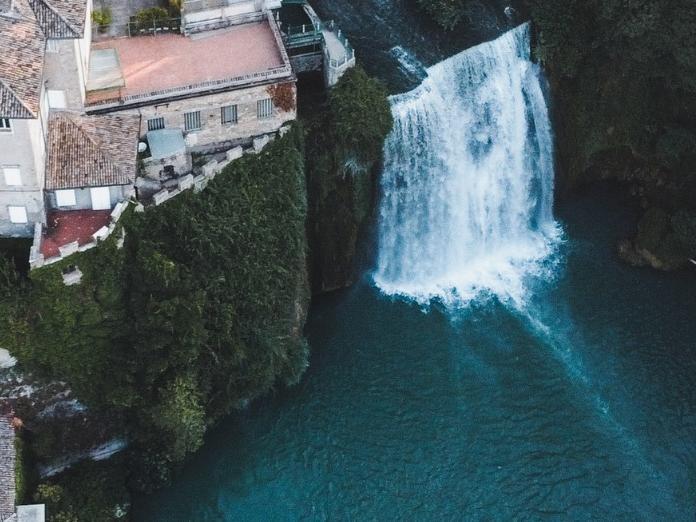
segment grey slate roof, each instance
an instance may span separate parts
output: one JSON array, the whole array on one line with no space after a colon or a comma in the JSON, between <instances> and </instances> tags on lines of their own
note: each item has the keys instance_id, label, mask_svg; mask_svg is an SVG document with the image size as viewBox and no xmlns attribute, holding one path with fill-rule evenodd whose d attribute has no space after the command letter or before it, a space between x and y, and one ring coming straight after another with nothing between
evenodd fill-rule
<instances>
[{"instance_id":1,"label":"grey slate roof","mask_svg":"<svg viewBox=\"0 0 696 522\"><path fill-rule=\"evenodd\" d=\"M37 20L44 33L47 38L82 38L84 34L87 10L86 9L86 0L28 0L35 14Z\"/></svg>"},{"instance_id":2,"label":"grey slate roof","mask_svg":"<svg viewBox=\"0 0 696 522\"><path fill-rule=\"evenodd\" d=\"M42 73L46 38L82 38L85 30L87 11L87 0L0 0L0 117L18 119L37 118L39 110Z\"/></svg>"},{"instance_id":3,"label":"grey slate roof","mask_svg":"<svg viewBox=\"0 0 696 522\"><path fill-rule=\"evenodd\" d=\"M140 115L114 115L84 116L66 111L52 113L49 119L48 162L46 173L46 190L132 184L136 176L137 147L140 128Z\"/></svg>"}]
</instances>

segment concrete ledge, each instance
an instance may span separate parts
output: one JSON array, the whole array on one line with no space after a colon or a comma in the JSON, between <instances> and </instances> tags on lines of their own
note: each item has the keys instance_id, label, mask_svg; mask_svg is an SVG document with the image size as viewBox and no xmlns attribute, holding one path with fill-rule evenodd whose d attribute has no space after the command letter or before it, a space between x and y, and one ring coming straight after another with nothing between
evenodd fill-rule
<instances>
[{"instance_id":1,"label":"concrete ledge","mask_svg":"<svg viewBox=\"0 0 696 522\"><path fill-rule=\"evenodd\" d=\"M241 158L243 155L243 149L240 145L236 147L231 149L227 151L226 156L226 157L228 161L232 161Z\"/></svg>"},{"instance_id":2,"label":"concrete ledge","mask_svg":"<svg viewBox=\"0 0 696 522\"><path fill-rule=\"evenodd\" d=\"M220 170L219 165L217 161L213 160L203 165L202 169L203 175L208 176L214 176Z\"/></svg>"},{"instance_id":3,"label":"concrete ledge","mask_svg":"<svg viewBox=\"0 0 696 522\"><path fill-rule=\"evenodd\" d=\"M161 204L168 200L169 198L169 191L165 189L153 195L153 202L156 206Z\"/></svg>"},{"instance_id":4,"label":"concrete ledge","mask_svg":"<svg viewBox=\"0 0 696 522\"><path fill-rule=\"evenodd\" d=\"M178 188L183 191L188 189L192 187L193 186L194 178L192 174L188 174L178 180Z\"/></svg>"},{"instance_id":5,"label":"concrete ledge","mask_svg":"<svg viewBox=\"0 0 696 522\"><path fill-rule=\"evenodd\" d=\"M78 252L84 252L90 249L95 247L99 244L98 243L97 241L93 241L91 242L83 245L78 248Z\"/></svg>"},{"instance_id":6,"label":"concrete ledge","mask_svg":"<svg viewBox=\"0 0 696 522\"><path fill-rule=\"evenodd\" d=\"M61 257L65 257L79 251L79 242L75 241L59 247L59 250Z\"/></svg>"},{"instance_id":7,"label":"concrete ledge","mask_svg":"<svg viewBox=\"0 0 696 522\"><path fill-rule=\"evenodd\" d=\"M108 236L109 232L109 228L107 226L103 226L92 235L92 236L96 241L104 239Z\"/></svg>"},{"instance_id":8,"label":"concrete ledge","mask_svg":"<svg viewBox=\"0 0 696 522\"><path fill-rule=\"evenodd\" d=\"M270 139L268 135L264 135L253 139L253 147L256 152L260 151L269 143Z\"/></svg>"}]
</instances>

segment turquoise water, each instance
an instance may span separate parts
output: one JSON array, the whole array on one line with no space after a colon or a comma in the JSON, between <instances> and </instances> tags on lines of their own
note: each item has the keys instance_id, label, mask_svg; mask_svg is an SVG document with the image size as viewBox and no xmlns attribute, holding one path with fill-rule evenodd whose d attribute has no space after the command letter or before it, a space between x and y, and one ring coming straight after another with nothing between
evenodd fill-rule
<instances>
[{"instance_id":1,"label":"turquoise water","mask_svg":"<svg viewBox=\"0 0 696 522\"><path fill-rule=\"evenodd\" d=\"M696 273L664 274L624 266L615 259L614 246L636 219L610 190L602 188L560 205L556 213L566 236L550 263L554 276L530 282L525 304L510 305L482 297L465 309L449 310L434 305L428 309L380 295L367 276L352 290L325 297L313 306L307 331L313 350L311 365L300 385L255 404L211 433L204 446L171 487L136 503L136 521L396 520L535 519L693 520L695 516L696 442Z\"/></svg>"}]
</instances>

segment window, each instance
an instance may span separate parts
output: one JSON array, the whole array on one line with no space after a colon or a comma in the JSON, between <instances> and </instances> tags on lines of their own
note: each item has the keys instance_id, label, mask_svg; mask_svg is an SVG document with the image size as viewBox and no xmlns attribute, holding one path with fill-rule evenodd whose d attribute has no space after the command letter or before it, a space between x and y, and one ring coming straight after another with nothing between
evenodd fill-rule
<instances>
[{"instance_id":1,"label":"window","mask_svg":"<svg viewBox=\"0 0 696 522\"><path fill-rule=\"evenodd\" d=\"M165 128L165 124L164 119L163 117L156 117L158 118L149 119L147 120L148 130L149 131L160 130Z\"/></svg>"},{"instance_id":2,"label":"window","mask_svg":"<svg viewBox=\"0 0 696 522\"><path fill-rule=\"evenodd\" d=\"M65 91L61 90L47 90L49 108L54 109L62 109L66 108L67 104L66 98Z\"/></svg>"},{"instance_id":3,"label":"window","mask_svg":"<svg viewBox=\"0 0 696 522\"><path fill-rule=\"evenodd\" d=\"M257 101L257 117L260 119L266 119L272 117L273 113L273 104L271 98L261 100Z\"/></svg>"},{"instance_id":4,"label":"window","mask_svg":"<svg viewBox=\"0 0 696 522\"><path fill-rule=\"evenodd\" d=\"M12 129L11 124L11 120L7 118L0 118L0 132L11 132Z\"/></svg>"},{"instance_id":5,"label":"window","mask_svg":"<svg viewBox=\"0 0 696 522\"><path fill-rule=\"evenodd\" d=\"M58 45L58 40L54 39L48 39L46 42L46 52L49 53L55 53L59 52Z\"/></svg>"},{"instance_id":6,"label":"window","mask_svg":"<svg viewBox=\"0 0 696 522\"><path fill-rule=\"evenodd\" d=\"M201 124L200 111L189 112L184 114L185 131L193 131L201 129Z\"/></svg>"},{"instance_id":7,"label":"window","mask_svg":"<svg viewBox=\"0 0 696 522\"><path fill-rule=\"evenodd\" d=\"M59 207L76 206L76 195L74 190L56 190L56 205Z\"/></svg>"},{"instance_id":8,"label":"window","mask_svg":"<svg viewBox=\"0 0 696 522\"><path fill-rule=\"evenodd\" d=\"M21 186L21 175L19 167L5 167L1 170L3 170L5 184L8 186Z\"/></svg>"},{"instance_id":9,"label":"window","mask_svg":"<svg viewBox=\"0 0 696 522\"><path fill-rule=\"evenodd\" d=\"M19 224L28 223L27 213L26 211L26 207L22 206L8 206L10 221L13 223Z\"/></svg>"},{"instance_id":10,"label":"window","mask_svg":"<svg viewBox=\"0 0 696 522\"><path fill-rule=\"evenodd\" d=\"M221 108L221 124L234 124L238 123L238 109L237 105L226 106Z\"/></svg>"}]
</instances>

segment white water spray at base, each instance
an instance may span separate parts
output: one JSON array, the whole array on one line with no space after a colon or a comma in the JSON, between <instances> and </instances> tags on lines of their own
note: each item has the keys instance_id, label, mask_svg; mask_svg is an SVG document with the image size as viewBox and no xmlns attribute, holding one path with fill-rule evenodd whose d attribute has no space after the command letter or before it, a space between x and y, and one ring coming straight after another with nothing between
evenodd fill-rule
<instances>
[{"instance_id":1,"label":"white water spray at base","mask_svg":"<svg viewBox=\"0 0 696 522\"><path fill-rule=\"evenodd\" d=\"M538 68L530 61L529 26L523 25L495 40L467 50L428 69L428 76L417 89L391 98L395 126L386 143L379 228L379 247L375 283L384 293L405 296L426 304L435 298L447 304L462 304L482 295L492 294L503 300L523 301L527 276L540 274L560 234L552 215L553 187L553 145L548 113L541 87Z\"/></svg>"}]
</instances>

